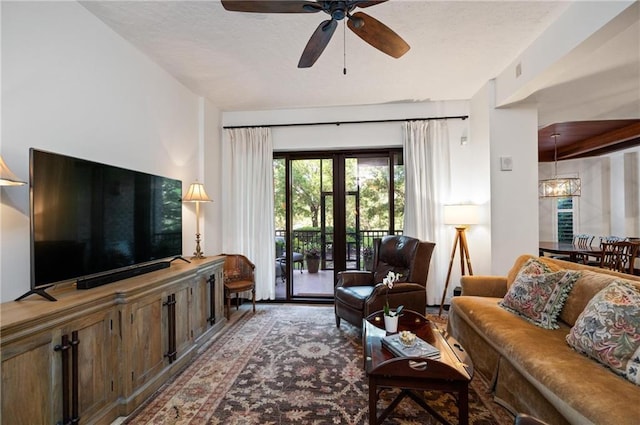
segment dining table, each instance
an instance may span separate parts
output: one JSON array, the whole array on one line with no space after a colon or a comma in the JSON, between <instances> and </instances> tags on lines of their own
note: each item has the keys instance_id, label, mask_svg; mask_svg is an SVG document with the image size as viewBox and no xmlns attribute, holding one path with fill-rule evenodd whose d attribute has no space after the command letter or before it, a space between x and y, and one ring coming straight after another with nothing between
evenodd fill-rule
<instances>
[{"instance_id":1,"label":"dining table","mask_svg":"<svg viewBox=\"0 0 640 425\"><path fill-rule=\"evenodd\" d=\"M602 253L602 248L599 246L581 246L568 242L540 241L539 244L539 253L542 257L545 253L566 256L573 262L577 262L579 258L592 256L591 257L599 258Z\"/></svg>"}]
</instances>

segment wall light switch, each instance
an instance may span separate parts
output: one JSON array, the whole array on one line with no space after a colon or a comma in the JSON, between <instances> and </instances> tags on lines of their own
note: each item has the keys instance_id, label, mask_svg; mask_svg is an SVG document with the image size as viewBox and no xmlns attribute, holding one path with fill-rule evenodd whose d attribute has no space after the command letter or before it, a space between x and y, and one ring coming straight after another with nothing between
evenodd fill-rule
<instances>
[{"instance_id":1,"label":"wall light switch","mask_svg":"<svg viewBox=\"0 0 640 425\"><path fill-rule=\"evenodd\" d=\"M500 157L500 166L501 171L512 171L513 167L513 161L511 156L502 156L504 157Z\"/></svg>"}]
</instances>

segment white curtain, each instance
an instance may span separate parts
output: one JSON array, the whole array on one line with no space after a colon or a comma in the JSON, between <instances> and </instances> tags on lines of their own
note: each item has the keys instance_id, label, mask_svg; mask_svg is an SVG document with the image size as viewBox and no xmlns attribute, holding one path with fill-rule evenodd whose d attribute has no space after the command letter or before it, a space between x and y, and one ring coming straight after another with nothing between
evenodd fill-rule
<instances>
[{"instance_id":1,"label":"white curtain","mask_svg":"<svg viewBox=\"0 0 640 425\"><path fill-rule=\"evenodd\" d=\"M255 264L256 300L275 299L275 250L273 206L273 147L270 128L241 128L239 129L225 129L222 150L222 199L223 237L222 244L223 252L229 254L243 254Z\"/></svg>"},{"instance_id":2,"label":"white curtain","mask_svg":"<svg viewBox=\"0 0 640 425\"><path fill-rule=\"evenodd\" d=\"M427 305L439 305L444 287L450 253L451 237L446 235L442 216L443 206L448 200L450 189L450 170L448 126L445 120L431 120L429 121L413 121L404 123L404 138L403 143L406 186L404 221L404 234L426 241L436 242L436 245L431 262L427 285Z\"/></svg>"}]
</instances>

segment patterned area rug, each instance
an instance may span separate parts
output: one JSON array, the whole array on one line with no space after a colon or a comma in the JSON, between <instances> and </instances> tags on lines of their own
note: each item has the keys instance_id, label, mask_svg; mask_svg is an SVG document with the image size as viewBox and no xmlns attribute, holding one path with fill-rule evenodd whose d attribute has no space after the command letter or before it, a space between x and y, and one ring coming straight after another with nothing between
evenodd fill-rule
<instances>
[{"instance_id":1,"label":"patterned area rug","mask_svg":"<svg viewBox=\"0 0 640 425\"><path fill-rule=\"evenodd\" d=\"M363 369L361 338L359 330L344 322L339 330L335 326L332 306L260 305L255 314L248 313L231 325L223 334L207 347L199 357L173 380L158 391L150 401L126 420L126 424L268 424L368 424L368 390ZM478 375L472 381L469 407L471 424L478 425L498 424L511 424L513 419L506 411L492 401L485 384ZM384 424L431 424L437 422L407 397L386 420ZM436 392L425 392L428 403L452 423L457 423L457 409L452 395ZM393 390L384 390L378 407L381 411L393 398Z\"/></svg>"}]
</instances>

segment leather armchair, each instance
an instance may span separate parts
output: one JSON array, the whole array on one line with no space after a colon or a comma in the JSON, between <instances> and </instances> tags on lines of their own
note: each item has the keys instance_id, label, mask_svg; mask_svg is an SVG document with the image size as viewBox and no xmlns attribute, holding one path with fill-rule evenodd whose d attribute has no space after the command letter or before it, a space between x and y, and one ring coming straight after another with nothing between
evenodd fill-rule
<instances>
[{"instance_id":1,"label":"leather armchair","mask_svg":"<svg viewBox=\"0 0 640 425\"><path fill-rule=\"evenodd\" d=\"M423 242L417 239L405 236L394 236L390 235L374 241L373 271L347 271L339 272L334 294L336 326L340 327L341 318L360 328L362 327L362 319L372 313L383 309L386 299L386 286L381 282L391 270L403 275L388 293L389 305L393 308L399 305L422 314L426 312L426 288L429 266L435 243L429 242Z\"/></svg>"}]
</instances>

